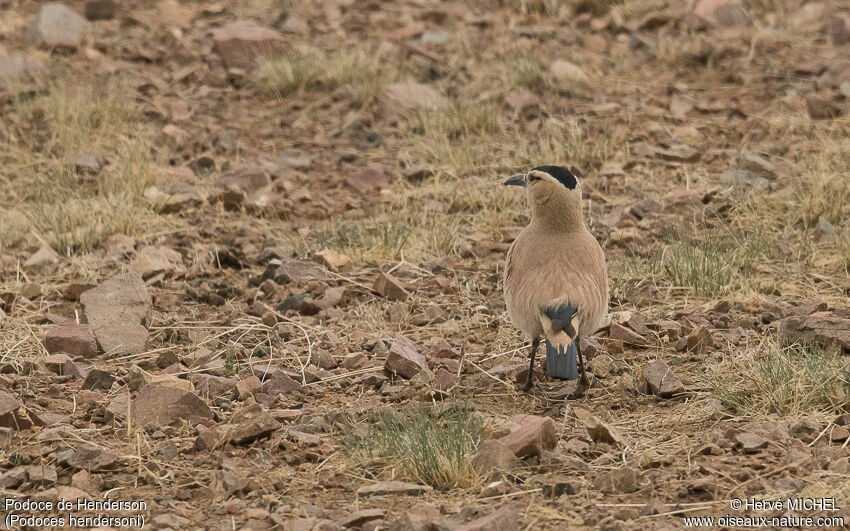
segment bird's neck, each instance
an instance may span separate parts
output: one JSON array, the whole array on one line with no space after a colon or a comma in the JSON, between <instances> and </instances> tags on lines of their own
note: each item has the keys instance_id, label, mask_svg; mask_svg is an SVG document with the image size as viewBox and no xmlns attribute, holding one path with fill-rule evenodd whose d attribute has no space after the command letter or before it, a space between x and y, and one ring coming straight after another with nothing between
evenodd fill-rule
<instances>
[{"instance_id":1,"label":"bird's neck","mask_svg":"<svg viewBox=\"0 0 850 531\"><path fill-rule=\"evenodd\" d=\"M579 232L585 230L581 208L564 208L564 205L550 203L538 205L533 210L531 223L543 229L560 232Z\"/></svg>"}]
</instances>

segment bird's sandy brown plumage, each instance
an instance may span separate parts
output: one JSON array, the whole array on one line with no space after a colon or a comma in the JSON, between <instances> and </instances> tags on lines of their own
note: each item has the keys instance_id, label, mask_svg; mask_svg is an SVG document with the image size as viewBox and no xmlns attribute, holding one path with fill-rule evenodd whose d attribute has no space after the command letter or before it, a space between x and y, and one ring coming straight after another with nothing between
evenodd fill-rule
<instances>
[{"instance_id":1,"label":"bird's sandy brown plumage","mask_svg":"<svg viewBox=\"0 0 850 531\"><path fill-rule=\"evenodd\" d=\"M608 300L607 277L604 254L599 244L583 223L580 185L570 190L551 176L533 171L526 176L526 189L532 212L532 221L518 236L509 249L504 276L504 294L510 320L526 335L532 339L543 337L555 346L568 346L573 340L562 330L553 330L545 309L568 303L573 304L579 309L573 321L578 337L590 335L601 326L607 312Z\"/></svg>"}]
</instances>

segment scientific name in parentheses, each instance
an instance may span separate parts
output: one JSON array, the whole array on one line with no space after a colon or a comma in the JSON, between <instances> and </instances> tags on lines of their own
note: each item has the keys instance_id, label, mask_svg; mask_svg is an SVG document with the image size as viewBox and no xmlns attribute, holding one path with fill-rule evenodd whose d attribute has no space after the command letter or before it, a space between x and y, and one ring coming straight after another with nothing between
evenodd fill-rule
<instances>
[{"instance_id":1,"label":"scientific name in parentheses","mask_svg":"<svg viewBox=\"0 0 850 531\"><path fill-rule=\"evenodd\" d=\"M837 506L837 498L778 498L774 500L761 500L753 498L745 498L743 502L741 510L748 510L769 511L773 510L814 511L837 511L841 509Z\"/></svg>"}]
</instances>

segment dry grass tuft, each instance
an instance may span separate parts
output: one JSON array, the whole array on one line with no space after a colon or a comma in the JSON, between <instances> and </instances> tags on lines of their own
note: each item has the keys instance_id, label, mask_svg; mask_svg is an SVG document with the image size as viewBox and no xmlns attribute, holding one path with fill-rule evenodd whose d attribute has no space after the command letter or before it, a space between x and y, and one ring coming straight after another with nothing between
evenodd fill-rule
<instances>
[{"instance_id":1,"label":"dry grass tuft","mask_svg":"<svg viewBox=\"0 0 850 531\"><path fill-rule=\"evenodd\" d=\"M349 453L359 461L360 465L374 472L388 472L393 476L419 482L437 488L468 487L474 484L477 478L473 465L473 460L482 432L483 424L473 410L463 406L453 406L438 416L431 410L420 408L398 412L382 411L369 424L364 433L350 436L346 441Z\"/></svg>"},{"instance_id":2,"label":"dry grass tuft","mask_svg":"<svg viewBox=\"0 0 850 531\"><path fill-rule=\"evenodd\" d=\"M314 49L308 50L294 49L280 57L263 61L254 76L254 82L260 91L281 98L294 94L300 94L311 89L332 92L342 87L350 87L357 102L361 105L367 105L375 100L383 86L399 76L401 67L394 62L376 52L370 53L364 50L344 48L328 52L323 52Z\"/></svg>"},{"instance_id":3,"label":"dry grass tuft","mask_svg":"<svg viewBox=\"0 0 850 531\"><path fill-rule=\"evenodd\" d=\"M308 255L325 248L330 248L347 255L358 262L380 262L399 259L414 229L406 220L397 215L391 215L389 219L370 221L339 221L318 230L308 237L301 237L293 243L299 255Z\"/></svg>"},{"instance_id":4,"label":"dry grass tuft","mask_svg":"<svg viewBox=\"0 0 850 531\"><path fill-rule=\"evenodd\" d=\"M850 273L850 228L847 228L837 234L837 243L840 257L843 263L843 266L848 273Z\"/></svg>"},{"instance_id":5,"label":"dry grass tuft","mask_svg":"<svg viewBox=\"0 0 850 531\"><path fill-rule=\"evenodd\" d=\"M9 245L33 231L60 252L68 254L93 250L108 236L116 232L135 233L145 225L148 212L142 199L142 191L154 180L147 131L143 124L140 110L112 86L98 89L94 82L87 89L76 89L64 84L51 84L33 95L19 96L12 101L12 118L6 127L1 150L0 179L9 185L8 210L0 215L0 225L8 229L0 241L0 246ZM105 160L104 168L95 175L82 174L75 169L74 161L79 153L90 153Z\"/></svg>"}]
</instances>

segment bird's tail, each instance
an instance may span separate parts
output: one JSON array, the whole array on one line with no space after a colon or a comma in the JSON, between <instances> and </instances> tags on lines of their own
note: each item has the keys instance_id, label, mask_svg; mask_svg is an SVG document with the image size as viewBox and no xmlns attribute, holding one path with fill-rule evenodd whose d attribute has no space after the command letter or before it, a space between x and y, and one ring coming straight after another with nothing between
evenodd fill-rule
<instances>
[{"instance_id":1,"label":"bird's tail","mask_svg":"<svg viewBox=\"0 0 850 531\"><path fill-rule=\"evenodd\" d=\"M577 350L575 342L571 342L567 345L554 345L548 340L546 340L546 364L547 372L550 377L561 379L572 380L578 379L577 356Z\"/></svg>"}]
</instances>

